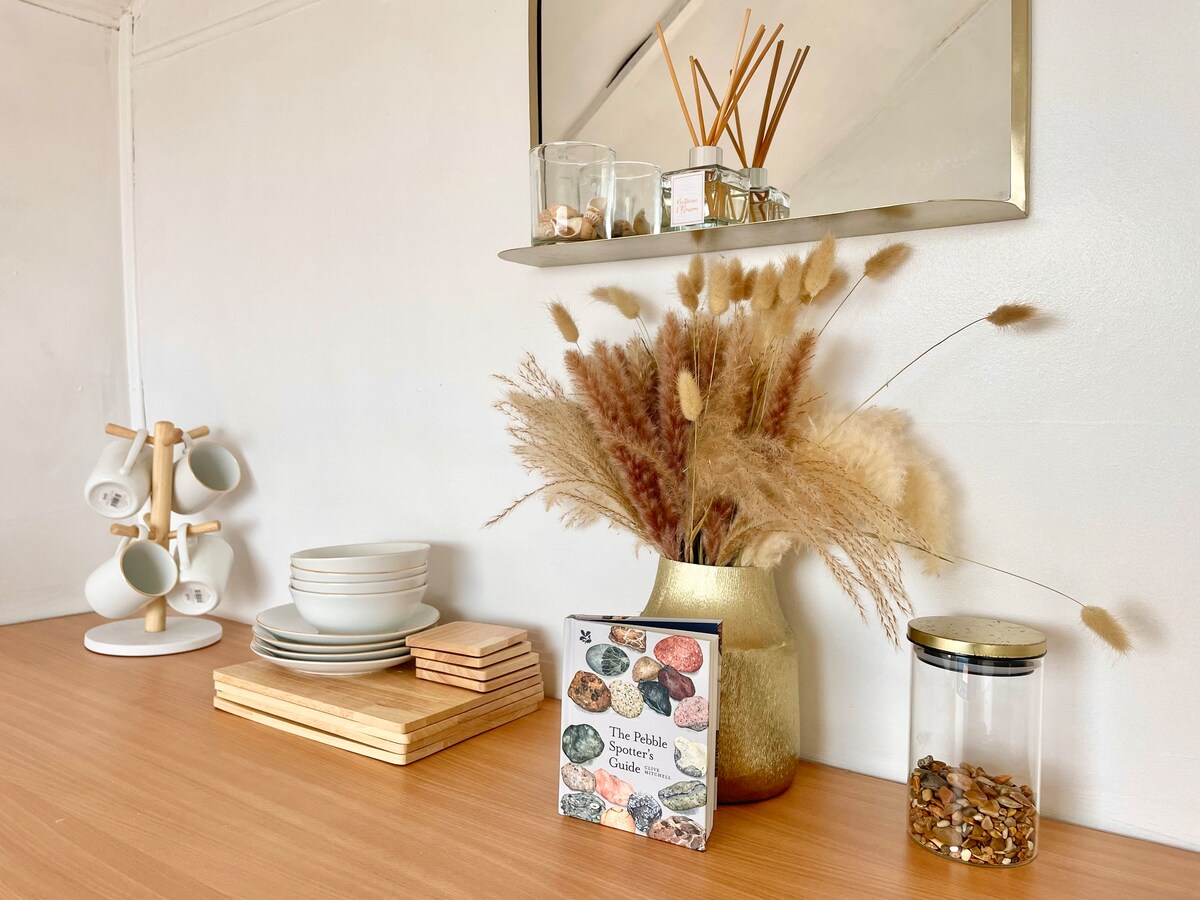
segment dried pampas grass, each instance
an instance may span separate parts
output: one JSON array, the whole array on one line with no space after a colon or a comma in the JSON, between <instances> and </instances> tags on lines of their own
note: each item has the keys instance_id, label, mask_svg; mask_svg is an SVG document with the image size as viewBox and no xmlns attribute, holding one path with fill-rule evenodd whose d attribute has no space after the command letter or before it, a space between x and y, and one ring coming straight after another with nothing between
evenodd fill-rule
<instances>
[{"instance_id":1,"label":"dried pampas grass","mask_svg":"<svg viewBox=\"0 0 1200 900\"><path fill-rule=\"evenodd\" d=\"M548 306L552 320L564 340L568 343L578 343L579 331L574 319L564 305L559 301L555 301Z\"/></svg>"},{"instance_id":2,"label":"dried pampas grass","mask_svg":"<svg viewBox=\"0 0 1200 900\"><path fill-rule=\"evenodd\" d=\"M561 336L574 346L564 356L569 385L560 384L528 357L513 378L504 378L505 396L500 402L520 462L543 482L492 520L498 521L535 496L559 511L569 528L605 520L667 558L711 565L774 565L789 551L813 552L865 618L872 610L891 641L899 638L899 615L911 613L898 549L910 547L930 570L952 562L975 562L952 555L949 491L935 461L918 444L909 421L901 412L867 407L890 382L942 344L982 322L1007 330L1036 320L1040 310L1027 303L1004 304L956 329L921 352L846 416L809 382L821 331L805 328L800 317L822 299L842 294L850 278L836 260L836 243L827 235L802 262L796 255L749 271L736 259L707 263L696 255L674 282L686 314L668 311L653 335L646 329L639 297L615 284L597 288L591 295L633 321L639 333L623 343L595 342L585 351L578 346L579 326L561 301L550 304L550 315ZM1081 605L1083 623L1119 653L1131 649L1128 634L1111 614L1011 571L974 563L1042 587ZM892 244L871 255L838 309L865 278L880 280L894 273L910 254L906 244Z\"/></svg>"}]
</instances>

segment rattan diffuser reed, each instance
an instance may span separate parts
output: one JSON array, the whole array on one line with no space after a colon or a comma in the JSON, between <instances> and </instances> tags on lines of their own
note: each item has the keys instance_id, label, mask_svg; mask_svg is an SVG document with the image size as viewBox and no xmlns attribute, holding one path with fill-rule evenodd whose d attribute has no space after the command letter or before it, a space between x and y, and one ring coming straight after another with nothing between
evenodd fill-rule
<instances>
[{"instance_id":1,"label":"rattan diffuser reed","mask_svg":"<svg viewBox=\"0 0 1200 900\"><path fill-rule=\"evenodd\" d=\"M676 71L661 23L656 23L656 30L677 99L694 146L717 146L723 134L727 135L743 168L763 166L783 113L810 50L809 46L797 49L785 77L775 94L784 47L783 39L776 41L784 26L779 23L765 42L766 26L761 24L746 47L745 39L753 10L746 9L725 92L718 98L699 58L688 56L696 114L694 121ZM739 103L755 74L773 46L775 50L761 115L751 154L747 155L748 146L743 133ZM707 122L700 86L702 81L714 113Z\"/></svg>"}]
</instances>

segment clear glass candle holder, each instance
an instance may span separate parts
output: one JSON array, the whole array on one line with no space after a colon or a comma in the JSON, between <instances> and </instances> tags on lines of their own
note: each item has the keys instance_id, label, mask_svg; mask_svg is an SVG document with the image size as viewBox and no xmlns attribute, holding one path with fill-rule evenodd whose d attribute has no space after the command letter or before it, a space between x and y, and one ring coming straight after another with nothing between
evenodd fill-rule
<instances>
[{"instance_id":1,"label":"clear glass candle holder","mask_svg":"<svg viewBox=\"0 0 1200 900\"><path fill-rule=\"evenodd\" d=\"M613 219L610 233L613 238L660 233L662 221L661 183L662 175L661 168L651 163L632 161L616 161L614 168Z\"/></svg>"},{"instance_id":2,"label":"clear glass candle holder","mask_svg":"<svg viewBox=\"0 0 1200 900\"><path fill-rule=\"evenodd\" d=\"M613 186L613 168L616 153L611 147L586 142L564 141L537 145L530 152L531 198L531 236L533 245L599 239L611 234Z\"/></svg>"},{"instance_id":3,"label":"clear glass candle holder","mask_svg":"<svg viewBox=\"0 0 1200 900\"><path fill-rule=\"evenodd\" d=\"M910 838L924 848L954 861L981 867L1012 868L1031 862L1037 854L1040 792L1042 701L1042 658L1046 652L1045 636L1033 628L997 620L965 617L928 617L911 620L907 636L913 647L909 759L908 828Z\"/></svg>"}]
</instances>

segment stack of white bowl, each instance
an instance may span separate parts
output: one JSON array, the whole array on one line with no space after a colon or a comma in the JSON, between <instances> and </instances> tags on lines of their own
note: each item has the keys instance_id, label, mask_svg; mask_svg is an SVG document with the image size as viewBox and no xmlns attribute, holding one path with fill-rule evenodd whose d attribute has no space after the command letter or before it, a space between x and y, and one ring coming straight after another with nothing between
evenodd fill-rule
<instances>
[{"instance_id":1,"label":"stack of white bowl","mask_svg":"<svg viewBox=\"0 0 1200 900\"><path fill-rule=\"evenodd\" d=\"M391 541L315 548L292 554L290 588L294 603L268 610L259 616L252 648L258 655L290 668L317 674L353 674L390 667L410 658L404 637L435 625L438 613L421 602L426 592L429 544Z\"/></svg>"}]
</instances>

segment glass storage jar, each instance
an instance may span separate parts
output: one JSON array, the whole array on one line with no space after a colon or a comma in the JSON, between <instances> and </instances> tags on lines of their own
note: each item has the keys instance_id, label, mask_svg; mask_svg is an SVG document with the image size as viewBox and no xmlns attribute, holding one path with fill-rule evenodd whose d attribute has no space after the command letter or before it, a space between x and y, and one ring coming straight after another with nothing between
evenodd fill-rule
<instances>
[{"instance_id":1,"label":"glass storage jar","mask_svg":"<svg viewBox=\"0 0 1200 900\"><path fill-rule=\"evenodd\" d=\"M928 617L911 620L906 635L912 644L909 803L909 835L917 844L943 856L973 865L998 868L1023 865L1036 857L1040 790L1042 691L1042 658L1046 652L1045 636L1033 628L997 620L965 617Z\"/></svg>"},{"instance_id":2,"label":"glass storage jar","mask_svg":"<svg viewBox=\"0 0 1200 900\"><path fill-rule=\"evenodd\" d=\"M613 210L611 236L615 238L659 233L661 229L662 206L661 197L662 172L658 166L650 163L633 161L617 161L614 166Z\"/></svg>"},{"instance_id":3,"label":"glass storage jar","mask_svg":"<svg viewBox=\"0 0 1200 900\"><path fill-rule=\"evenodd\" d=\"M615 152L611 147L586 142L560 141L535 146L530 152L532 239L534 245L605 238L609 235L612 218L612 204Z\"/></svg>"}]
</instances>

